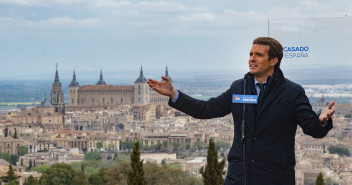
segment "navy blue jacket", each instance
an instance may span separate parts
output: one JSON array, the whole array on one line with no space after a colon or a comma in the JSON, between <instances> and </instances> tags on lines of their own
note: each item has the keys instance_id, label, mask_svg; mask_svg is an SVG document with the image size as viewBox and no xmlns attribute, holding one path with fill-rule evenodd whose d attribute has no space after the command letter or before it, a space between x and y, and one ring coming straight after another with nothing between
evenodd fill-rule
<instances>
[{"instance_id":1,"label":"navy blue jacket","mask_svg":"<svg viewBox=\"0 0 352 185\"><path fill-rule=\"evenodd\" d=\"M246 133L247 160L249 183L251 185L295 185L295 154L294 150L296 128L298 124L302 128L304 133L316 138L321 138L327 135L328 131L332 128L332 120L330 119L324 128L318 120L318 115L313 111L308 99L303 88L299 85L285 78L281 70L277 68L270 82L265 89L262 106L257 107L257 104L246 104L245 115ZM243 114L243 104L239 103L232 103L232 94L243 94L244 90L244 78L233 82L230 88L219 96L205 101L195 99L181 92L176 102L169 101L169 105L195 118L206 119L222 117L232 112L234 123L234 140L228 156L229 165L225 181L225 185L244 185L243 166L243 152L241 140L241 125ZM246 94L257 95L254 85L254 76L248 73L246 76Z\"/></svg>"}]
</instances>

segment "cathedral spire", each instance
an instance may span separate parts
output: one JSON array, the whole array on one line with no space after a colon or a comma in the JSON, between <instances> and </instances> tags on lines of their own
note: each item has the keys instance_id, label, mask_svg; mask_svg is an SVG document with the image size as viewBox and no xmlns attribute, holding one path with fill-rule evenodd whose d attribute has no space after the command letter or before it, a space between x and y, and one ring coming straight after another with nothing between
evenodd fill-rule
<instances>
[{"instance_id":1,"label":"cathedral spire","mask_svg":"<svg viewBox=\"0 0 352 185\"><path fill-rule=\"evenodd\" d=\"M58 71L58 67L57 66L58 66L56 62L56 70L56 71L54 83L59 83L60 81L59 80Z\"/></svg>"},{"instance_id":2,"label":"cathedral spire","mask_svg":"<svg viewBox=\"0 0 352 185\"><path fill-rule=\"evenodd\" d=\"M59 80L58 70L57 63L56 64L56 68L55 79L52 85L52 88L50 96L50 104L54 106L55 108L55 112L59 112L60 113L65 114L65 110L64 95L61 87L61 83Z\"/></svg>"},{"instance_id":3,"label":"cathedral spire","mask_svg":"<svg viewBox=\"0 0 352 185\"><path fill-rule=\"evenodd\" d=\"M96 85L106 85L106 83L103 79L102 69L100 72L100 78Z\"/></svg>"},{"instance_id":4,"label":"cathedral spire","mask_svg":"<svg viewBox=\"0 0 352 185\"><path fill-rule=\"evenodd\" d=\"M77 80L76 79L75 69L73 73L73 78L69 86L70 87L79 87L80 86Z\"/></svg>"},{"instance_id":5,"label":"cathedral spire","mask_svg":"<svg viewBox=\"0 0 352 185\"><path fill-rule=\"evenodd\" d=\"M136 83L146 83L147 81L143 74L143 70L141 65L140 75L135 82Z\"/></svg>"},{"instance_id":6,"label":"cathedral spire","mask_svg":"<svg viewBox=\"0 0 352 185\"><path fill-rule=\"evenodd\" d=\"M166 65L165 76L165 77L169 78L172 82L171 76L170 78L168 72L168 67Z\"/></svg>"}]
</instances>

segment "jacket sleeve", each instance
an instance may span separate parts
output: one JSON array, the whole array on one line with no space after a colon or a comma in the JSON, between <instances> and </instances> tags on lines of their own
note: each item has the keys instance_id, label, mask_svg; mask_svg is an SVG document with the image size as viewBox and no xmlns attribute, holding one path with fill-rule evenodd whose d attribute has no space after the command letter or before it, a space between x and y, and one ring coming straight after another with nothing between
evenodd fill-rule
<instances>
[{"instance_id":1,"label":"jacket sleeve","mask_svg":"<svg viewBox=\"0 0 352 185\"><path fill-rule=\"evenodd\" d=\"M231 113L231 99L232 101L231 89L228 90L217 97L216 98L212 98L207 101L199 100L191 97L179 91L179 96L176 102L174 103L173 103L170 98L169 103L170 106L179 110L195 118L202 119L207 119L219 117L222 117L230 113Z\"/></svg>"},{"instance_id":2,"label":"jacket sleeve","mask_svg":"<svg viewBox=\"0 0 352 185\"><path fill-rule=\"evenodd\" d=\"M304 133L311 136L315 138L322 138L326 136L329 131L333 128L332 119L330 118L327 123L327 125L323 126L320 122L318 118L318 116L313 110L308 98L305 93L303 88L301 86L299 92L299 93L295 99L295 107L296 117L299 122L300 127L302 128Z\"/></svg>"}]
</instances>

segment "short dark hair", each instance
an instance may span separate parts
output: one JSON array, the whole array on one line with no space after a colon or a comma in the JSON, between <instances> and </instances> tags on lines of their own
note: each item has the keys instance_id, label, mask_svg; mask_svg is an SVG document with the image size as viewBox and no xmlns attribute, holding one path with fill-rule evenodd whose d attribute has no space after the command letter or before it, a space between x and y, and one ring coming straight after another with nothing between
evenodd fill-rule
<instances>
[{"instance_id":1,"label":"short dark hair","mask_svg":"<svg viewBox=\"0 0 352 185\"><path fill-rule=\"evenodd\" d=\"M280 64L283 57L283 48L281 44L276 39L269 37L257 37L253 42L253 44L267 45L270 47L268 52L269 56L269 60L276 57L278 58L278 62L275 66L275 68L280 68Z\"/></svg>"}]
</instances>

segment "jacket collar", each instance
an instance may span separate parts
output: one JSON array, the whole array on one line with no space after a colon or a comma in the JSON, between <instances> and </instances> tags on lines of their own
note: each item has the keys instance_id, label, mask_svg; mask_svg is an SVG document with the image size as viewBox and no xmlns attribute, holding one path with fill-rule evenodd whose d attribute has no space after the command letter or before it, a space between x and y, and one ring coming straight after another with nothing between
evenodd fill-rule
<instances>
[{"instance_id":1,"label":"jacket collar","mask_svg":"<svg viewBox=\"0 0 352 185\"><path fill-rule=\"evenodd\" d=\"M267 81L267 85L271 84L272 83L274 82L272 81L277 81L282 82L284 81L284 77L283 73L281 69L277 68L274 72L273 75L268 77ZM249 80L250 83L254 84L254 75L249 72L245 75L245 79L246 77L248 81Z\"/></svg>"},{"instance_id":2,"label":"jacket collar","mask_svg":"<svg viewBox=\"0 0 352 185\"><path fill-rule=\"evenodd\" d=\"M264 100L263 104L259 110L259 112L258 117L264 109L271 104L271 103L280 92L281 94L283 86L282 85L285 79L282 71L278 68L279 69L275 69L273 76L267 80L268 82L265 92L264 97L265 100ZM248 72L246 75L248 77L247 79L249 83L249 86L253 95L255 91L256 92L254 85L254 76Z\"/></svg>"}]
</instances>

